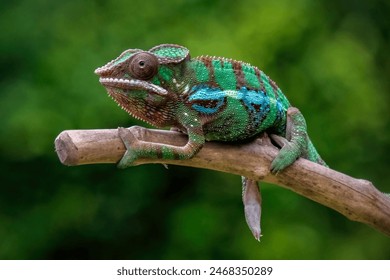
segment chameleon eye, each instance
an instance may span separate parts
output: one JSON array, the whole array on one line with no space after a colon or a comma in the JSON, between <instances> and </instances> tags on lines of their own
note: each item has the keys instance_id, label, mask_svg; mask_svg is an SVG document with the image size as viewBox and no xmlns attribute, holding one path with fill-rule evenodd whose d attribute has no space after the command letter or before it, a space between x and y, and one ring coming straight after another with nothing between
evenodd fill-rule
<instances>
[{"instance_id":1,"label":"chameleon eye","mask_svg":"<svg viewBox=\"0 0 390 280\"><path fill-rule=\"evenodd\" d=\"M131 59L129 63L129 70L132 76L138 79L147 80L153 77L157 72L159 63L158 64L158 60L156 56L150 53L146 52L141 52L139 53L134 55Z\"/></svg>"}]
</instances>

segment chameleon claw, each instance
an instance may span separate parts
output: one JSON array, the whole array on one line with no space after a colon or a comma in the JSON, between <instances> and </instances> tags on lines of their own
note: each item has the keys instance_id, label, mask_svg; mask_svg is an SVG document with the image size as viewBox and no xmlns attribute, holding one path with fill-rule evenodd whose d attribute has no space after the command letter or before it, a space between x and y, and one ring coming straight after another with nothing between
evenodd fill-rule
<instances>
[{"instance_id":1,"label":"chameleon claw","mask_svg":"<svg viewBox=\"0 0 390 280\"><path fill-rule=\"evenodd\" d=\"M293 153L289 151L285 150L285 152L282 151L282 149L273 161L272 161L270 169L271 173L275 175L279 172L283 170L295 162L299 156L297 156Z\"/></svg>"},{"instance_id":2,"label":"chameleon claw","mask_svg":"<svg viewBox=\"0 0 390 280\"><path fill-rule=\"evenodd\" d=\"M135 165L133 164L137 157L136 156L133 150L134 146L134 144L137 140L135 136L127 129L119 126L118 131L118 135L124 144L126 148L126 152L125 153L119 162L117 166L119 168L123 169Z\"/></svg>"}]
</instances>

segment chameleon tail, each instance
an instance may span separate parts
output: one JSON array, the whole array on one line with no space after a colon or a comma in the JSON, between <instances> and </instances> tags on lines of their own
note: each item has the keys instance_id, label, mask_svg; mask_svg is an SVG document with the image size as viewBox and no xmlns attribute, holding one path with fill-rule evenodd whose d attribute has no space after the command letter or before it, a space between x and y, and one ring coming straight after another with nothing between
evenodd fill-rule
<instances>
[{"instance_id":1,"label":"chameleon tail","mask_svg":"<svg viewBox=\"0 0 390 280\"><path fill-rule=\"evenodd\" d=\"M260 193L259 188L256 181L249 179L245 177L242 177L242 198L244 206L245 218L248 225L250 229L256 240L260 241L261 233L260 223L261 215L261 197Z\"/></svg>"},{"instance_id":2,"label":"chameleon tail","mask_svg":"<svg viewBox=\"0 0 390 280\"><path fill-rule=\"evenodd\" d=\"M314 146L310 139L308 137L307 144L307 155L308 156L304 157L311 161L327 167L329 166L325 163L325 162L321 157Z\"/></svg>"}]
</instances>

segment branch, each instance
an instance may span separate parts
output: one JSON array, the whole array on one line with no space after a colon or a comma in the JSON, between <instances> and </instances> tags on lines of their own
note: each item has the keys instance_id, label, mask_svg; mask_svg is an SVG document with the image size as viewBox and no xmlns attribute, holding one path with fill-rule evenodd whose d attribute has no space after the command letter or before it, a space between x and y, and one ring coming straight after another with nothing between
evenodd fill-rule
<instances>
[{"instance_id":1,"label":"branch","mask_svg":"<svg viewBox=\"0 0 390 280\"><path fill-rule=\"evenodd\" d=\"M339 212L351 220L364 223L390 236L390 198L376 189L371 182L365 180L357 179L301 158L281 172L276 175L270 173L269 166L279 150L273 146L266 135L250 143L242 144L237 144L214 142L208 142L194 158L187 160L139 159L134 163L137 165L152 163L158 163L179 165L210 169L244 176L259 181L263 181L282 186ZM100 130L70 130L64 131L58 135L55 141L55 146L59 159L64 165L73 166L86 164L109 163L118 163L125 151L125 147L118 135L116 129L104 129ZM187 136L178 132L146 129L141 127L128 128L136 138L141 141L160 143L182 146L187 142Z\"/></svg>"}]
</instances>

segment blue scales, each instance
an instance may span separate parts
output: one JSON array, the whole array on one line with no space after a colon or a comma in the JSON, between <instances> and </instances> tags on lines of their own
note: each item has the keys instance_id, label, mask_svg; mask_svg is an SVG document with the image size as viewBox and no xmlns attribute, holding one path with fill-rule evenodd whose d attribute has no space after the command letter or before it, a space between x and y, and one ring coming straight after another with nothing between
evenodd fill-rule
<instances>
[{"instance_id":1,"label":"blue scales","mask_svg":"<svg viewBox=\"0 0 390 280\"><path fill-rule=\"evenodd\" d=\"M222 90L218 88L214 88L203 85L193 87L191 91L192 93L187 100L191 103L191 108L202 114L208 115L215 114L224 108L223 107L226 103L225 99L235 99L239 101L247 108L251 118L253 119L255 125L259 125L268 114L271 106L276 106L278 112L277 115L282 115L285 113L285 109L281 101L277 100L275 104L271 104L272 102L269 96L264 93L266 92L259 90L250 90L243 86L240 90Z\"/></svg>"}]
</instances>

